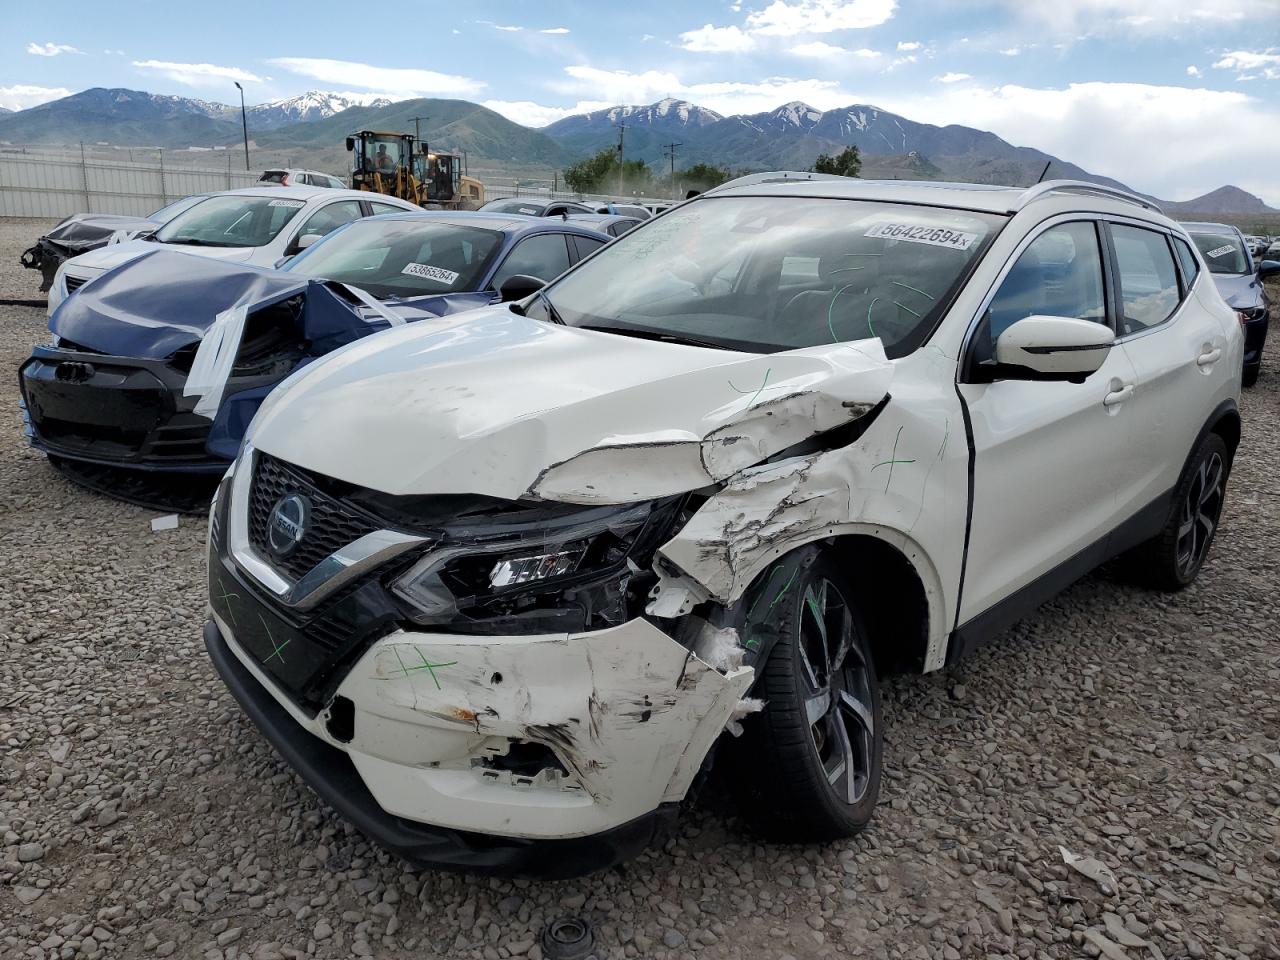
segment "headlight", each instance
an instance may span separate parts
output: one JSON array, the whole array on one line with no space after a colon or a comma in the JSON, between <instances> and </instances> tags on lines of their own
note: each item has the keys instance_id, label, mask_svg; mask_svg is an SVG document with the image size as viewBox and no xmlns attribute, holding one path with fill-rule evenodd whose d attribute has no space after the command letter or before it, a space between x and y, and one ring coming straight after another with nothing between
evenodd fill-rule
<instances>
[{"instance_id":1,"label":"headlight","mask_svg":"<svg viewBox=\"0 0 1280 960\"><path fill-rule=\"evenodd\" d=\"M411 618L420 623L448 623L455 628L474 628L483 621L508 625L530 620L568 630L577 621L584 629L605 604L613 608L605 619L621 620L627 582L647 559L669 527L679 500L673 500L620 507L589 508L569 517L502 530L496 517L493 526L472 524L452 536L448 534L391 585L394 593L412 607Z\"/></svg>"}]
</instances>

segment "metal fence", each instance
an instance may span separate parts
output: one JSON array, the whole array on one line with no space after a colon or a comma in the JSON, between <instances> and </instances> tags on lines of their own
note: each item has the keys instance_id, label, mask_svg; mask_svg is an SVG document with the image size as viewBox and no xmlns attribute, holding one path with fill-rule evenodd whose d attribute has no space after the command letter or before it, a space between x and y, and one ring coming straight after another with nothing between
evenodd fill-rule
<instances>
[{"instance_id":1,"label":"metal fence","mask_svg":"<svg viewBox=\"0 0 1280 960\"><path fill-rule=\"evenodd\" d=\"M79 212L105 213L144 216L172 201L189 195L254 185L260 173L232 169L232 157L228 155L225 169L201 168L166 161L162 154L157 162L113 161L78 155L14 153L0 152L0 216L56 218Z\"/></svg>"}]
</instances>

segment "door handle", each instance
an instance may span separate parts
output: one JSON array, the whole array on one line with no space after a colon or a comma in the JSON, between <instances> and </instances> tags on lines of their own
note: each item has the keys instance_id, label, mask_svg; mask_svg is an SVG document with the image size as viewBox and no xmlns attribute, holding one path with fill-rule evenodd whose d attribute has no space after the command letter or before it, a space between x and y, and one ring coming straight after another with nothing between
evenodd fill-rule
<instances>
[{"instance_id":1,"label":"door handle","mask_svg":"<svg viewBox=\"0 0 1280 960\"><path fill-rule=\"evenodd\" d=\"M1103 400L1104 406L1111 407L1122 403L1131 398L1134 392L1134 384L1129 384L1122 387L1112 390L1105 395Z\"/></svg>"},{"instance_id":2,"label":"door handle","mask_svg":"<svg viewBox=\"0 0 1280 960\"><path fill-rule=\"evenodd\" d=\"M1214 348L1201 353L1197 358L1197 364L1202 367L1211 365L1219 359L1222 353L1221 348Z\"/></svg>"}]
</instances>

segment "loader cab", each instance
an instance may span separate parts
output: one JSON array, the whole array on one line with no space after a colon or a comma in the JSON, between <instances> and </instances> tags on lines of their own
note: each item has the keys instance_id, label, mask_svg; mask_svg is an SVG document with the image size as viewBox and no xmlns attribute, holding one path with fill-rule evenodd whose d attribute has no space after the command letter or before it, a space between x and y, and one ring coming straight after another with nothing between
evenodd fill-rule
<instances>
[{"instance_id":1,"label":"loader cab","mask_svg":"<svg viewBox=\"0 0 1280 960\"><path fill-rule=\"evenodd\" d=\"M375 186L375 178L385 181L394 176L400 168L412 168L414 160L413 139L407 135L369 131L362 131L346 138L346 145L351 154L351 166L352 186L356 189L371 189L377 192L388 192Z\"/></svg>"}]
</instances>

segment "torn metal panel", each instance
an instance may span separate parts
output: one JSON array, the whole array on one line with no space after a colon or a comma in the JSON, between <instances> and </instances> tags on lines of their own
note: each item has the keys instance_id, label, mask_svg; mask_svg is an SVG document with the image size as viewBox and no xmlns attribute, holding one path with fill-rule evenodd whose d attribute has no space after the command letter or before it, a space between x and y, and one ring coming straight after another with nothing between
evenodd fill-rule
<instances>
[{"instance_id":1,"label":"torn metal panel","mask_svg":"<svg viewBox=\"0 0 1280 960\"><path fill-rule=\"evenodd\" d=\"M505 305L469 313L467 325L443 324L393 331L386 338L324 359L295 388L286 426L273 415L279 395L269 398L255 428L255 445L283 459L305 461L327 475L396 495L419 493L479 493L513 500L524 496L580 504L623 503L686 492L718 482L805 439L856 419L884 398L894 371L877 341L824 345L772 355L755 355L631 338L546 323L521 316ZM381 403L364 402L375 382Z\"/></svg>"},{"instance_id":2,"label":"torn metal panel","mask_svg":"<svg viewBox=\"0 0 1280 960\"><path fill-rule=\"evenodd\" d=\"M64 219L21 255L21 263L24 267L41 271L42 277L40 292L47 292L51 287L58 267L66 260L94 249L148 235L160 227L157 222L140 217L100 214L74 214Z\"/></svg>"},{"instance_id":3,"label":"torn metal panel","mask_svg":"<svg viewBox=\"0 0 1280 960\"><path fill-rule=\"evenodd\" d=\"M632 620L616 628L583 634L473 638L398 631L376 644L353 669L337 692L355 703L354 738L343 745L382 807L398 815L461 829L528 837L585 836L626 822L664 803L682 799L709 749L732 719L754 675L749 667L720 672L645 620ZM505 756L514 744L539 744L551 749L560 768L515 770L493 758ZM325 738L321 717L309 725Z\"/></svg>"}]
</instances>

